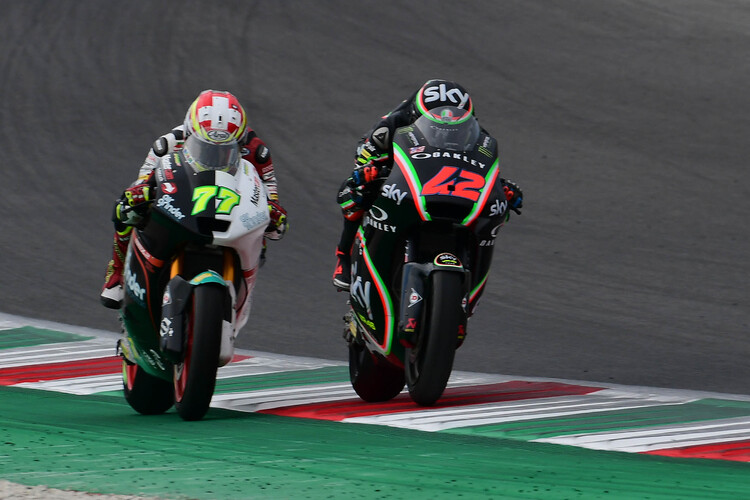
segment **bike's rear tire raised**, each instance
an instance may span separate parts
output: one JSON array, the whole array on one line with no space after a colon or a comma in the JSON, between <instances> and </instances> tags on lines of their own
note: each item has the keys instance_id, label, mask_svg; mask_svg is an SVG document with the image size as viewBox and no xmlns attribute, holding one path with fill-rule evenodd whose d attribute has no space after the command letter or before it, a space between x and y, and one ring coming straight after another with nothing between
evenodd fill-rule
<instances>
[{"instance_id":1,"label":"bike's rear tire raised","mask_svg":"<svg viewBox=\"0 0 750 500\"><path fill-rule=\"evenodd\" d=\"M219 286L206 285L195 287L191 301L187 331L187 342L184 361L174 366L174 394L176 410L183 420L190 421L202 419L208 411L215 387L220 352L222 323L225 305L225 289Z\"/></svg>"},{"instance_id":2,"label":"bike's rear tire raised","mask_svg":"<svg viewBox=\"0 0 750 500\"><path fill-rule=\"evenodd\" d=\"M156 415L164 413L174 405L174 394L172 384L165 380L151 375L136 364L123 359L123 389L125 398L131 407L139 413L146 415Z\"/></svg>"},{"instance_id":3,"label":"bike's rear tire raised","mask_svg":"<svg viewBox=\"0 0 750 500\"><path fill-rule=\"evenodd\" d=\"M443 270L432 273L432 292L427 307L425 328L421 331L415 348L405 350L405 376L410 396L414 402L422 406L433 406L443 394L452 370L459 328L463 318L462 302L463 296L462 274Z\"/></svg>"},{"instance_id":4,"label":"bike's rear tire raised","mask_svg":"<svg viewBox=\"0 0 750 500\"><path fill-rule=\"evenodd\" d=\"M377 357L369 352L367 348L356 340L352 340L349 344L349 368L351 385L360 398L367 402L384 402L392 399L401 392L405 385L404 373L402 369L393 365L382 358Z\"/></svg>"}]
</instances>

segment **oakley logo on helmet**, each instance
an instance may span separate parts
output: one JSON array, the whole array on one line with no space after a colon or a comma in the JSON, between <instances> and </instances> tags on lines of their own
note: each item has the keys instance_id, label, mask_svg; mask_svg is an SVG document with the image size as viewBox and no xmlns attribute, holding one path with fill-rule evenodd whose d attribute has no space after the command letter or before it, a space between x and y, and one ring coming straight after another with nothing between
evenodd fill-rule
<instances>
[{"instance_id":1,"label":"oakley logo on helmet","mask_svg":"<svg viewBox=\"0 0 750 500\"><path fill-rule=\"evenodd\" d=\"M428 87L423 91L424 103L430 103L435 101L439 101L447 103L451 103L459 108L463 109L470 99L469 93L464 93L457 88L448 88L443 82L440 85Z\"/></svg>"}]
</instances>

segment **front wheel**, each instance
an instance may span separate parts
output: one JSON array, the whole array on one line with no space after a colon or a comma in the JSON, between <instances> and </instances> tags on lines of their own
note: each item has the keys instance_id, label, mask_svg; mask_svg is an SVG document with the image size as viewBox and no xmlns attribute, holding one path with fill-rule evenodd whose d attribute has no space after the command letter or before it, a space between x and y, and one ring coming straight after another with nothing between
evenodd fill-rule
<instances>
[{"instance_id":1,"label":"front wheel","mask_svg":"<svg viewBox=\"0 0 750 500\"><path fill-rule=\"evenodd\" d=\"M174 366L174 388L175 406L181 418L188 421L199 420L207 413L214 392L220 352L222 323L225 306L225 288L217 286L206 285L194 287L192 296L188 322L185 355L183 362Z\"/></svg>"},{"instance_id":2,"label":"front wheel","mask_svg":"<svg viewBox=\"0 0 750 500\"><path fill-rule=\"evenodd\" d=\"M165 412L174 405L174 396L172 386L169 382L158 377L151 375L136 364L123 359L123 389L125 398L129 405L139 413L146 415L157 415Z\"/></svg>"},{"instance_id":3,"label":"front wheel","mask_svg":"<svg viewBox=\"0 0 750 500\"><path fill-rule=\"evenodd\" d=\"M404 386L405 382L403 370L390 363L381 357L376 357L361 343L354 339L349 343L349 364L350 380L353 388L360 398L367 402L382 402L390 400L400 393Z\"/></svg>"},{"instance_id":4,"label":"front wheel","mask_svg":"<svg viewBox=\"0 0 750 500\"><path fill-rule=\"evenodd\" d=\"M462 275L456 272L438 271L432 274L432 290L431 297L427 306L426 323L418 338L416 347L405 351L405 365L406 381L412 401L423 406L432 406L443 394L452 370L459 328L463 320L463 311L461 306L463 298Z\"/></svg>"}]
</instances>

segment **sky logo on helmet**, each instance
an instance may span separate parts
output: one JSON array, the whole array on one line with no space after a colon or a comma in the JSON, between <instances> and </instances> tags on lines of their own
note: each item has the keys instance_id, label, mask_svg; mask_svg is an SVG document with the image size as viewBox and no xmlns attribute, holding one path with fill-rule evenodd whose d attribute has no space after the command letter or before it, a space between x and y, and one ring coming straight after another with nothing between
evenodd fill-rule
<instances>
[{"instance_id":1,"label":"sky logo on helmet","mask_svg":"<svg viewBox=\"0 0 750 500\"><path fill-rule=\"evenodd\" d=\"M445 83L441 83L440 85L428 87L423 91L423 99L425 104L430 103L435 101L439 101L448 105L454 105L459 108L465 109L466 104L469 102L470 98L469 92L465 93L457 88L448 88Z\"/></svg>"}]
</instances>

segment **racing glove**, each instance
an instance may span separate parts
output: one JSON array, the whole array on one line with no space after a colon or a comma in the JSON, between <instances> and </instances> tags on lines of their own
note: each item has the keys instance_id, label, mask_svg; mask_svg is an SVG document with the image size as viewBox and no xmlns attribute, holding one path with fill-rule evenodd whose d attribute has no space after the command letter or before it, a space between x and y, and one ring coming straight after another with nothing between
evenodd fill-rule
<instances>
[{"instance_id":1,"label":"racing glove","mask_svg":"<svg viewBox=\"0 0 750 500\"><path fill-rule=\"evenodd\" d=\"M275 201L268 200L269 214L271 220L265 231L264 236L269 239L274 240L278 240L282 238L288 229L287 214L285 209Z\"/></svg>"},{"instance_id":2,"label":"racing glove","mask_svg":"<svg viewBox=\"0 0 750 500\"><path fill-rule=\"evenodd\" d=\"M503 190L508 201L509 208L519 215L522 214L520 210L523 206L523 195L522 191L518 185L509 180L501 179Z\"/></svg>"},{"instance_id":3,"label":"racing glove","mask_svg":"<svg viewBox=\"0 0 750 500\"><path fill-rule=\"evenodd\" d=\"M153 196L155 189L154 177L152 172L145 181L131 186L124 190L115 207L115 219L127 225L137 225L142 221L148 210L153 200Z\"/></svg>"},{"instance_id":4,"label":"racing glove","mask_svg":"<svg viewBox=\"0 0 750 500\"><path fill-rule=\"evenodd\" d=\"M349 185L353 187L358 187L363 186L379 178L384 173L384 169L372 163L369 163L365 165L355 167L350 177Z\"/></svg>"}]
</instances>

